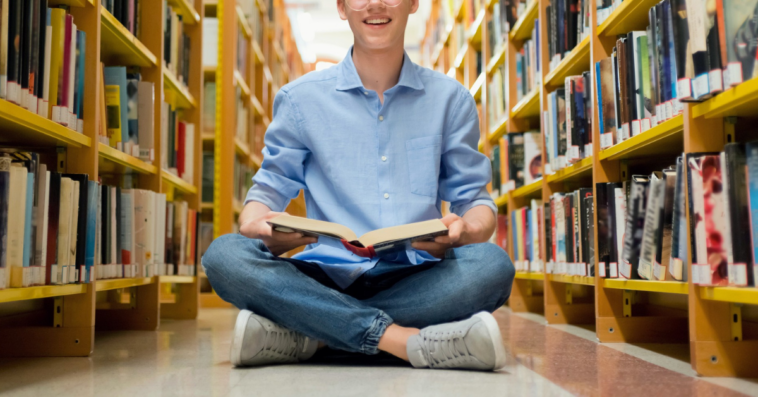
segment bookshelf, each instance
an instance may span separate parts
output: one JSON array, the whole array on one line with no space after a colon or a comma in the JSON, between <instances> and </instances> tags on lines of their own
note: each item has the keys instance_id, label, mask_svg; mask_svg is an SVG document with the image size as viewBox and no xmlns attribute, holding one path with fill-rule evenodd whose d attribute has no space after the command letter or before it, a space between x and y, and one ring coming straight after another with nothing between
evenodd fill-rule
<instances>
[{"instance_id":1,"label":"bookshelf","mask_svg":"<svg viewBox=\"0 0 758 397\"><path fill-rule=\"evenodd\" d=\"M610 55L618 35L634 30L644 30L648 23L648 10L659 0L625 0L598 26L596 22L596 2L590 1L590 33L554 69L550 70L546 23L539 26L541 83L538 89L516 101L516 52L531 35L535 20L546 21L546 10L550 0L530 0L508 34L508 40L499 48L488 48L488 40L473 40L472 32L479 30L478 22L492 19L494 1L451 0L449 7L443 0L435 0L421 46L425 65L453 77L470 90L479 77L471 68L476 66L472 48L482 52L487 83L500 65L506 65L507 114L490 123L486 104L488 83L470 91L479 95L481 132L479 150L489 156L493 143L510 132L521 132L540 127L544 140L545 128L540 125L539 115L546 111L549 93L564 85L564 77L590 70L593 75L592 94L593 116L592 123L593 145L591 155L536 182L505 193L495 199L496 205L505 213L528 205L529 198L541 197L544 203L555 192L571 192L579 187L595 187L596 183L627 181L632 173L642 173L662 162L670 164L682 153L722 151L726 143L735 141L736 133L731 116L754 117L758 108L758 78L746 81L703 102L685 104L683 114L667 120L640 134L604 150L600 150L598 109L593 65ZM600 342L643 343L689 343L691 366L701 376L724 376L757 377L758 371L753 359L758 355L758 341L755 336L758 308L758 288L708 287L687 283L602 278L518 271L515 278L509 303L512 310L544 313L547 323L593 324ZM514 253L511 224L508 228L508 252L513 259ZM446 26L437 22L446 9L453 10ZM466 32L465 43L457 47L459 31ZM477 11L472 18L468 13L478 7L486 12L483 19ZM487 23L481 23L482 37L487 37ZM543 143L543 160L547 156ZM543 246L542 258L547 257ZM544 225L539 226L545 235Z\"/></svg>"},{"instance_id":2,"label":"bookshelf","mask_svg":"<svg viewBox=\"0 0 758 397\"><path fill-rule=\"evenodd\" d=\"M76 26L87 34L83 98L85 111L83 133L78 133L4 100L0 100L0 143L7 147L28 147L47 152L57 153L56 171L89 175L90 180L101 179L103 183L114 185L126 174L131 175L137 188L166 194L168 198L185 200L191 209L200 210L199 186L202 179L200 161L195 161L193 181L184 180L161 168L161 120L163 99L181 113L180 119L201 126L203 93L201 60L203 0L169 0L169 6L185 18L184 32L190 39L189 72L187 81L180 81L156 55L164 53L163 30L166 16L162 1L140 1L141 32L137 38L96 0L81 1L56 1L55 4L68 4ZM95 329L137 330L156 331L162 318L195 319L199 305L199 289L198 276L155 276L138 278L102 279L83 284L48 285L0 290L0 356L89 356L95 349ZM99 93L104 89L98 77L101 62L108 66L139 66L143 81L153 82L155 88L154 119L154 136L155 160L149 163L99 142L98 130L104 117L98 102ZM161 287L170 289L176 298L170 304L160 304L159 293ZM201 135L196 133L194 159L201 159Z\"/></svg>"},{"instance_id":3,"label":"bookshelf","mask_svg":"<svg viewBox=\"0 0 758 397\"><path fill-rule=\"evenodd\" d=\"M203 222L213 222L213 238L238 231L237 217L241 211L244 198L240 196L235 175L235 162L256 171L262 163L263 136L273 117L273 101L278 89L310 70L310 65L304 64L296 46L282 0L256 0L249 10L244 9L244 3L232 0L204 1L205 13L218 18L217 66L204 68L204 79L216 82L215 127L211 130L202 130L203 151L213 150L214 165L213 180L213 201L200 203ZM200 297L202 307L232 307L210 291L204 291ZM239 102L247 111L247 128L240 134L237 130L237 107ZM304 199L302 195L288 207L287 212L304 216ZM201 273L202 281L207 284L205 275ZM244 49L244 56L237 53ZM257 27L253 21L260 21Z\"/></svg>"}]
</instances>

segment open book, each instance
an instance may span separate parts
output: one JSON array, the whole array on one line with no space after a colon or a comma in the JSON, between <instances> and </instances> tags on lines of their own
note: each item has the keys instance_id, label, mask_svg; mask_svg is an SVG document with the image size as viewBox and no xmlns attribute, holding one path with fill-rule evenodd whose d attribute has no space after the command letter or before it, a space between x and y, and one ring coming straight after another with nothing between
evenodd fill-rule
<instances>
[{"instance_id":1,"label":"open book","mask_svg":"<svg viewBox=\"0 0 758 397\"><path fill-rule=\"evenodd\" d=\"M370 257L380 256L384 254L401 250L409 249L412 242L433 240L437 236L447 235L448 231L447 227L438 219L380 229L369 232L359 237L348 227L334 223L283 214L268 221L274 230L282 232L299 232L306 236L316 237L325 236L339 239L347 249L359 256Z\"/></svg>"}]
</instances>

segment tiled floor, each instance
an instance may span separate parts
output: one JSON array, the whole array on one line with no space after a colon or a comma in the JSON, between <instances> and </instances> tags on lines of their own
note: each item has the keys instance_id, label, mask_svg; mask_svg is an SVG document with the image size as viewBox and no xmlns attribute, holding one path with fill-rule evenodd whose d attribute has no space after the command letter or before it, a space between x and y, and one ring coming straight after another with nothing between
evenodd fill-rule
<instances>
[{"instance_id":1,"label":"tiled floor","mask_svg":"<svg viewBox=\"0 0 758 397\"><path fill-rule=\"evenodd\" d=\"M103 332L97 334L95 354L90 358L15 359L0 361L0 394L16 396L83 396L221 396L266 395L289 396L315 395L328 396L442 396L446 395L549 396L579 395L590 396L707 396L758 395L758 381L697 378L682 357L686 357L687 346L634 346L622 344L598 345L591 330L570 326L545 326L543 317L532 315L516 315L504 308L495 313L511 356L508 367L497 373L454 371L415 370L392 359L369 360L353 357L348 365L334 363L334 357L323 357L316 363L238 370L231 368L228 358L231 331L236 314L235 310L209 309L202 311L198 321L163 321L159 332Z\"/></svg>"}]
</instances>

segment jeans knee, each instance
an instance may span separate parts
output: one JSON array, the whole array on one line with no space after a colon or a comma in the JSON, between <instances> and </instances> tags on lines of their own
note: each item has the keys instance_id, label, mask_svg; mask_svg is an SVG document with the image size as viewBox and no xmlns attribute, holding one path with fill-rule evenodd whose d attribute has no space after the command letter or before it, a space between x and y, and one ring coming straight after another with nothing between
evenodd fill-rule
<instances>
[{"instance_id":1,"label":"jeans knee","mask_svg":"<svg viewBox=\"0 0 758 397\"><path fill-rule=\"evenodd\" d=\"M507 252L495 244L485 243L481 246L483 261L487 266L486 267L488 276L498 284L501 285L505 284L509 285L512 283L515 276L515 268Z\"/></svg>"},{"instance_id":2,"label":"jeans knee","mask_svg":"<svg viewBox=\"0 0 758 397\"><path fill-rule=\"evenodd\" d=\"M206 273L223 272L225 268L245 258L249 259L258 255L264 254L265 247L261 241L248 238L238 234L227 234L214 239L201 259L201 263Z\"/></svg>"}]
</instances>

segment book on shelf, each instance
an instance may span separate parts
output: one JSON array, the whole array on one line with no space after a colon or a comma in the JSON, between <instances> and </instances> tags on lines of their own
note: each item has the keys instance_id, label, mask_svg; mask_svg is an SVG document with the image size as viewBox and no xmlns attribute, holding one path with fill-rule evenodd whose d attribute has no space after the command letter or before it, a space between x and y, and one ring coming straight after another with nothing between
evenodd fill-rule
<instances>
[{"instance_id":1,"label":"book on shelf","mask_svg":"<svg viewBox=\"0 0 758 397\"><path fill-rule=\"evenodd\" d=\"M589 20L589 0L551 0L546 8L548 40L548 49L550 70L555 69L560 63L585 37L589 36L590 31Z\"/></svg>"},{"instance_id":2,"label":"book on shelf","mask_svg":"<svg viewBox=\"0 0 758 397\"><path fill-rule=\"evenodd\" d=\"M376 257L411 248L410 243L417 241L430 241L439 236L447 235L448 229L440 220L436 219L380 229L366 233L359 237L347 227L336 223L300 217L287 214L282 214L268 221L274 231L287 233L298 232L305 236L318 237L325 237L339 240L345 248L357 255L365 257Z\"/></svg>"},{"instance_id":3,"label":"book on shelf","mask_svg":"<svg viewBox=\"0 0 758 397\"><path fill-rule=\"evenodd\" d=\"M487 96L488 95L488 119L491 130L495 129L508 113L509 107L508 105L507 74L505 63L493 69L491 80L488 84Z\"/></svg>"},{"instance_id":4,"label":"book on shelf","mask_svg":"<svg viewBox=\"0 0 758 397\"><path fill-rule=\"evenodd\" d=\"M101 0L101 5L109 12L132 34L136 37L140 37L141 23L141 2L147 0Z\"/></svg>"},{"instance_id":5,"label":"book on shelf","mask_svg":"<svg viewBox=\"0 0 758 397\"><path fill-rule=\"evenodd\" d=\"M163 61L166 67L175 75L179 82L185 84L189 79L189 60L190 38L184 31L182 17L170 6L166 0L163 1L165 11L164 38L164 48Z\"/></svg>"},{"instance_id":6,"label":"book on shelf","mask_svg":"<svg viewBox=\"0 0 758 397\"><path fill-rule=\"evenodd\" d=\"M86 33L77 29L72 15L68 14L65 8L48 7L48 0L7 1L0 11L0 98L8 101L78 132L83 132L83 116L84 62L86 55Z\"/></svg>"},{"instance_id":7,"label":"book on shelf","mask_svg":"<svg viewBox=\"0 0 758 397\"><path fill-rule=\"evenodd\" d=\"M542 159L541 134L537 132L525 132L523 133L510 133L506 135L493 145L491 159L493 173L498 179L493 181L492 189L497 196L539 180L542 176Z\"/></svg>"},{"instance_id":8,"label":"book on shelf","mask_svg":"<svg viewBox=\"0 0 758 397\"><path fill-rule=\"evenodd\" d=\"M590 245L593 239L588 235L594 228L594 209L592 189L586 188L581 188L575 191L567 193L555 193L551 195L549 203L545 205L544 210L549 221L543 220L547 229L545 239L547 256L546 273L563 274L581 276L593 276L595 269L594 259Z\"/></svg>"},{"instance_id":9,"label":"book on shelf","mask_svg":"<svg viewBox=\"0 0 758 397\"><path fill-rule=\"evenodd\" d=\"M544 261L541 254L542 250L541 227L543 223L544 209L542 201L534 199L530 201L529 206L516 209L511 212L512 239L511 243L514 248L514 258L512 258L517 271L526 272L545 272Z\"/></svg>"},{"instance_id":10,"label":"book on shelf","mask_svg":"<svg viewBox=\"0 0 758 397\"><path fill-rule=\"evenodd\" d=\"M548 94L548 104L545 117L545 137L547 158L547 164L550 164L549 171L554 172L591 155L592 151L592 135L591 131L592 109L590 91L584 88L590 86L590 72L585 72L580 76L570 76L565 78L565 86Z\"/></svg>"},{"instance_id":11,"label":"book on shelf","mask_svg":"<svg viewBox=\"0 0 758 397\"><path fill-rule=\"evenodd\" d=\"M244 203L249 190L253 185L253 178L255 174L255 169L244 162L235 157L234 164L234 181L233 185L234 191L233 198L241 203Z\"/></svg>"},{"instance_id":12,"label":"book on shelf","mask_svg":"<svg viewBox=\"0 0 758 397\"><path fill-rule=\"evenodd\" d=\"M196 133L194 124L181 120L182 113L173 109L164 101L162 115L163 115L161 131L162 159L162 169L182 179L191 184L194 184L194 169L195 135Z\"/></svg>"},{"instance_id":13,"label":"book on shelf","mask_svg":"<svg viewBox=\"0 0 758 397\"><path fill-rule=\"evenodd\" d=\"M218 31L219 27L217 18L207 16L203 18L202 56L202 63L203 67L214 68L218 65Z\"/></svg>"},{"instance_id":14,"label":"book on shelf","mask_svg":"<svg viewBox=\"0 0 758 397\"><path fill-rule=\"evenodd\" d=\"M537 90L541 83L541 78L539 58L539 45L538 38L539 20L535 20L530 39L525 40L522 47L516 51L515 57L516 59L516 86L517 102L520 102L524 97L533 92L533 90Z\"/></svg>"}]
</instances>

